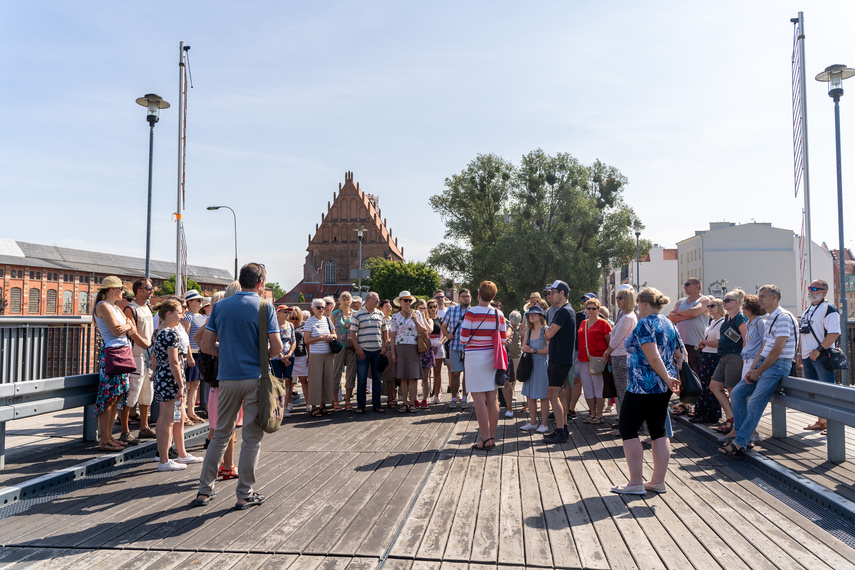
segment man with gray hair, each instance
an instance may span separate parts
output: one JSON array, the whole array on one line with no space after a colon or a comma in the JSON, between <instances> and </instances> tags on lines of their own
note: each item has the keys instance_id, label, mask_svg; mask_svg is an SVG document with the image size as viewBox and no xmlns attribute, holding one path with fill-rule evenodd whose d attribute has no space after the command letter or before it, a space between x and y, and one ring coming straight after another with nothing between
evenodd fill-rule
<instances>
[{"instance_id":1,"label":"man with gray hair","mask_svg":"<svg viewBox=\"0 0 855 570\"><path fill-rule=\"evenodd\" d=\"M767 314L763 347L757 354L749 370L731 393L736 438L722 447L719 451L726 455L740 455L756 436L755 432L764 411L782 377L789 374L798 344L798 326L794 317L790 312L780 307L781 291L776 285L769 284L760 288L758 295L760 304Z\"/></svg>"},{"instance_id":2,"label":"man with gray hair","mask_svg":"<svg viewBox=\"0 0 855 570\"><path fill-rule=\"evenodd\" d=\"M364 413L366 405L366 398L368 369L371 365L372 391L372 403L373 411L377 413L384 413L381 403L381 385L382 375L378 370L378 363L381 355L385 355L388 336L388 332L384 314L378 309L379 299L378 293L372 291L367 294L363 308L353 314L350 325L351 339L357 358L356 364L357 372L357 406L356 413Z\"/></svg>"}]
</instances>

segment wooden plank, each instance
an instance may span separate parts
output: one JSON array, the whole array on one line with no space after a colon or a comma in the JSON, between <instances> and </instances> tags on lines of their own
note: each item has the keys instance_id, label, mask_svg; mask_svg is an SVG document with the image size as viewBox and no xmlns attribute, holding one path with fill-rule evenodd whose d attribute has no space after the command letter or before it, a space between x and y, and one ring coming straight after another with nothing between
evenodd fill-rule
<instances>
[{"instance_id":1,"label":"wooden plank","mask_svg":"<svg viewBox=\"0 0 855 570\"><path fill-rule=\"evenodd\" d=\"M397 559L390 558L386 560L382 570L409 570L410 568L414 568L413 562L409 560Z\"/></svg>"},{"instance_id":2,"label":"wooden plank","mask_svg":"<svg viewBox=\"0 0 855 570\"><path fill-rule=\"evenodd\" d=\"M475 527L479 504L486 461L486 452L474 452L470 455L468 467L463 479L461 494L457 503L452 524L443 558L445 560L469 561L472 548Z\"/></svg>"},{"instance_id":3,"label":"wooden plank","mask_svg":"<svg viewBox=\"0 0 855 570\"><path fill-rule=\"evenodd\" d=\"M437 561L415 560L412 564L412 570L440 570L442 563Z\"/></svg>"},{"instance_id":4,"label":"wooden plank","mask_svg":"<svg viewBox=\"0 0 855 570\"><path fill-rule=\"evenodd\" d=\"M201 562L198 567L207 570L229 570L239 562L245 558L249 558L251 564L258 555L243 553L228 552L218 553L218 554L207 561ZM255 568L261 560L255 560Z\"/></svg>"},{"instance_id":5,"label":"wooden plank","mask_svg":"<svg viewBox=\"0 0 855 570\"><path fill-rule=\"evenodd\" d=\"M431 560L441 560L443 557L461 489L468 466L468 456L455 455L448 473L438 500L419 547L416 557Z\"/></svg>"},{"instance_id":6,"label":"wooden plank","mask_svg":"<svg viewBox=\"0 0 855 570\"><path fill-rule=\"evenodd\" d=\"M441 493L448 473L452 463L452 455L440 455L431 472L410 514L400 532L390 552L390 556L398 558L414 558L421 542Z\"/></svg>"},{"instance_id":7,"label":"wooden plank","mask_svg":"<svg viewBox=\"0 0 855 570\"><path fill-rule=\"evenodd\" d=\"M321 567L325 557L321 556L297 556L288 567L288 570L315 570Z\"/></svg>"},{"instance_id":8,"label":"wooden plank","mask_svg":"<svg viewBox=\"0 0 855 570\"><path fill-rule=\"evenodd\" d=\"M486 458L486 463L480 493L480 497L470 557L470 561L497 564L498 558L500 527L500 516L501 488L505 483L502 478L502 456L491 452Z\"/></svg>"},{"instance_id":9,"label":"wooden plank","mask_svg":"<svg viewBox=\"0 0 855 570\"><path fill-rule=\"evenodd\" d=\"M580 567L581 563L570 527L570 523L562 503L556 480L552 470L552 463L548 457L542 456L534 459L541 497L541 501L554 563L555 567L566 568L575 568ZM558 468L564 467L559 463Z\"/></svg>"},{"instance_id":10,"label":"wooden plank","mask_svg":"<svg viewBox=\"0 0 855 570\"><path fill-rule=\"evenodd\" d=\"M520 457L519 462L519 475L522 499L522 511L524 523L524 544L526 563L530 565L549 565L553 559L546 525L546 521L543 511L538 481L539 475L536 471L534 458Z\"/></svg>"},{"instance_id":11,"label":"wooden plank","mask_svg":"<svg viewBox=\"0 0 855 570\"><path fill-rule=\"evenodd\" d=\"M558 491L574 540L581 567L603 569L610 567L604 554L605 546L601 544L592 521L585 507L582 496L577 488L570 465L566 459L556 458L551 457L552 471L555 477Z\"/></svg>"},{"instance_id":12,"label":"wooden plank","mask_svg":"<svg viewBox=\"0 0 855 570\"><path fill-rule=\"evenodd\" d=\"M141 551L128 559L129 551L119 551L121 558L118 566L112 567L116 570L145 570L151 567L165 557L174 556L173 552L159 551Z\"/></svg>"},{"instance_id":13,"label":"wooden plank","mask_svg":"<svg viewBox=\"0 0 855 570\"><path fill-rule=\"evenodd\" d=\"M525 564L525 555L523 540L524 534L522 504L518 463L518 458L513 456L501 456L501 471L500 504L498 538L498 564Z\"/></svg>"},{"instance_id":14,"label":"wooden plank","mask_svg":"<svg viewBox=\"0 0 855 570\"><path fill-rule=\"evenodd\" d=\"M379 562L379 560L375 558L363 557L356 557L352 558L347 566L347 570L371 570L376 568Z\"/></svg>"}]
</instances>

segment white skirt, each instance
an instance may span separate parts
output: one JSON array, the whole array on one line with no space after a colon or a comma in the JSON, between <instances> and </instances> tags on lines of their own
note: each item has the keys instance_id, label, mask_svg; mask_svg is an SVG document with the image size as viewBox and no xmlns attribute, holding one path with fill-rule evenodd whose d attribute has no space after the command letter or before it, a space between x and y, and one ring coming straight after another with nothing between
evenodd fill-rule
<instances>
[{"instance_id":1,"label":"white skirt","mask_svg":"<svg viewBox=\"0 0 855 570\"><path fill-rule=\"evenodd\" d=\"M496 389L495 379L494 354L493 350L471 350L465 352L465 361L464 363L466 388L468 392L488 392Z\"/></svg>"},{"instance_id":2,"label":"white skirt","mask_svg":"<svg viewBox=\"0 0 855 570\"><path fill-rule=\"evenodd\" d=\"M307 377L308 375L307 356L299 356L294 358L294 363L292 371L292 378L303 377Z\"/></svg>"}]
</instances>

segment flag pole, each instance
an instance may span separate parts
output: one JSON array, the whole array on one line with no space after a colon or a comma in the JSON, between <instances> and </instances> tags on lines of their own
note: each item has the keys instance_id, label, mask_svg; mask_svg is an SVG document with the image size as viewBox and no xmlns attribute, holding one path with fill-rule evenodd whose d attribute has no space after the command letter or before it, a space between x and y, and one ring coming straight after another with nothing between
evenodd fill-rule
<instances>
[{"instance_id":1,"label":"flag pole","mask_svg":"<svg viewBox=\"0 0 855 570\"><path fill-rule=\"evenodd\" d=\"M186 67L185 63L186 51L182 40L179 47L180 56L179 61L179 98L178 107L179 111L178 126L178 173L176 219L176 260L175 293L182 296L185 292L185 283L182 268L182 249L183 234L182 201L184 170L184 160L183 151L184 137L185 73Z\"/></svg>"}]
</instances>

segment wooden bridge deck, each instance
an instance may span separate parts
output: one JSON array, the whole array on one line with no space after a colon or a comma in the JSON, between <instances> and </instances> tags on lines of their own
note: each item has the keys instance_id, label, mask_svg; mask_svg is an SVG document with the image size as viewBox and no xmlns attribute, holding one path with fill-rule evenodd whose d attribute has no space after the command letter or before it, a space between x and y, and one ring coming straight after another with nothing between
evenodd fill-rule
<instances>
[{"instance_id":1,"label":"wooden bridge deck","mask_svg":"<svg viewBox=\"0 0 855 570\"><path fill-rule=\"evenodd\" d=\"M731 460L715 456L676 432L666 494L626 498L608 492L612 486L626 482L627 471L619 438L606 437L607 427L572 422L567 445L545 445L539 435L519 431L524 417L501 418L497 447L489 453L470 451L478 430L473 409L451 410L446 404L413 414L338 413L318 421L297 412L278 433L264 437L257 475L257 489L268 496L266 504L244 511L233 511L235 481L218 482L216 499L206 508L188 508L195 495L199 465L180 472L157 473L154 463L145 463L0 521L0 568L218 568L456 568L727 568L855 568L855 551L736 471Z\"/></svg>"}]
</instances>

